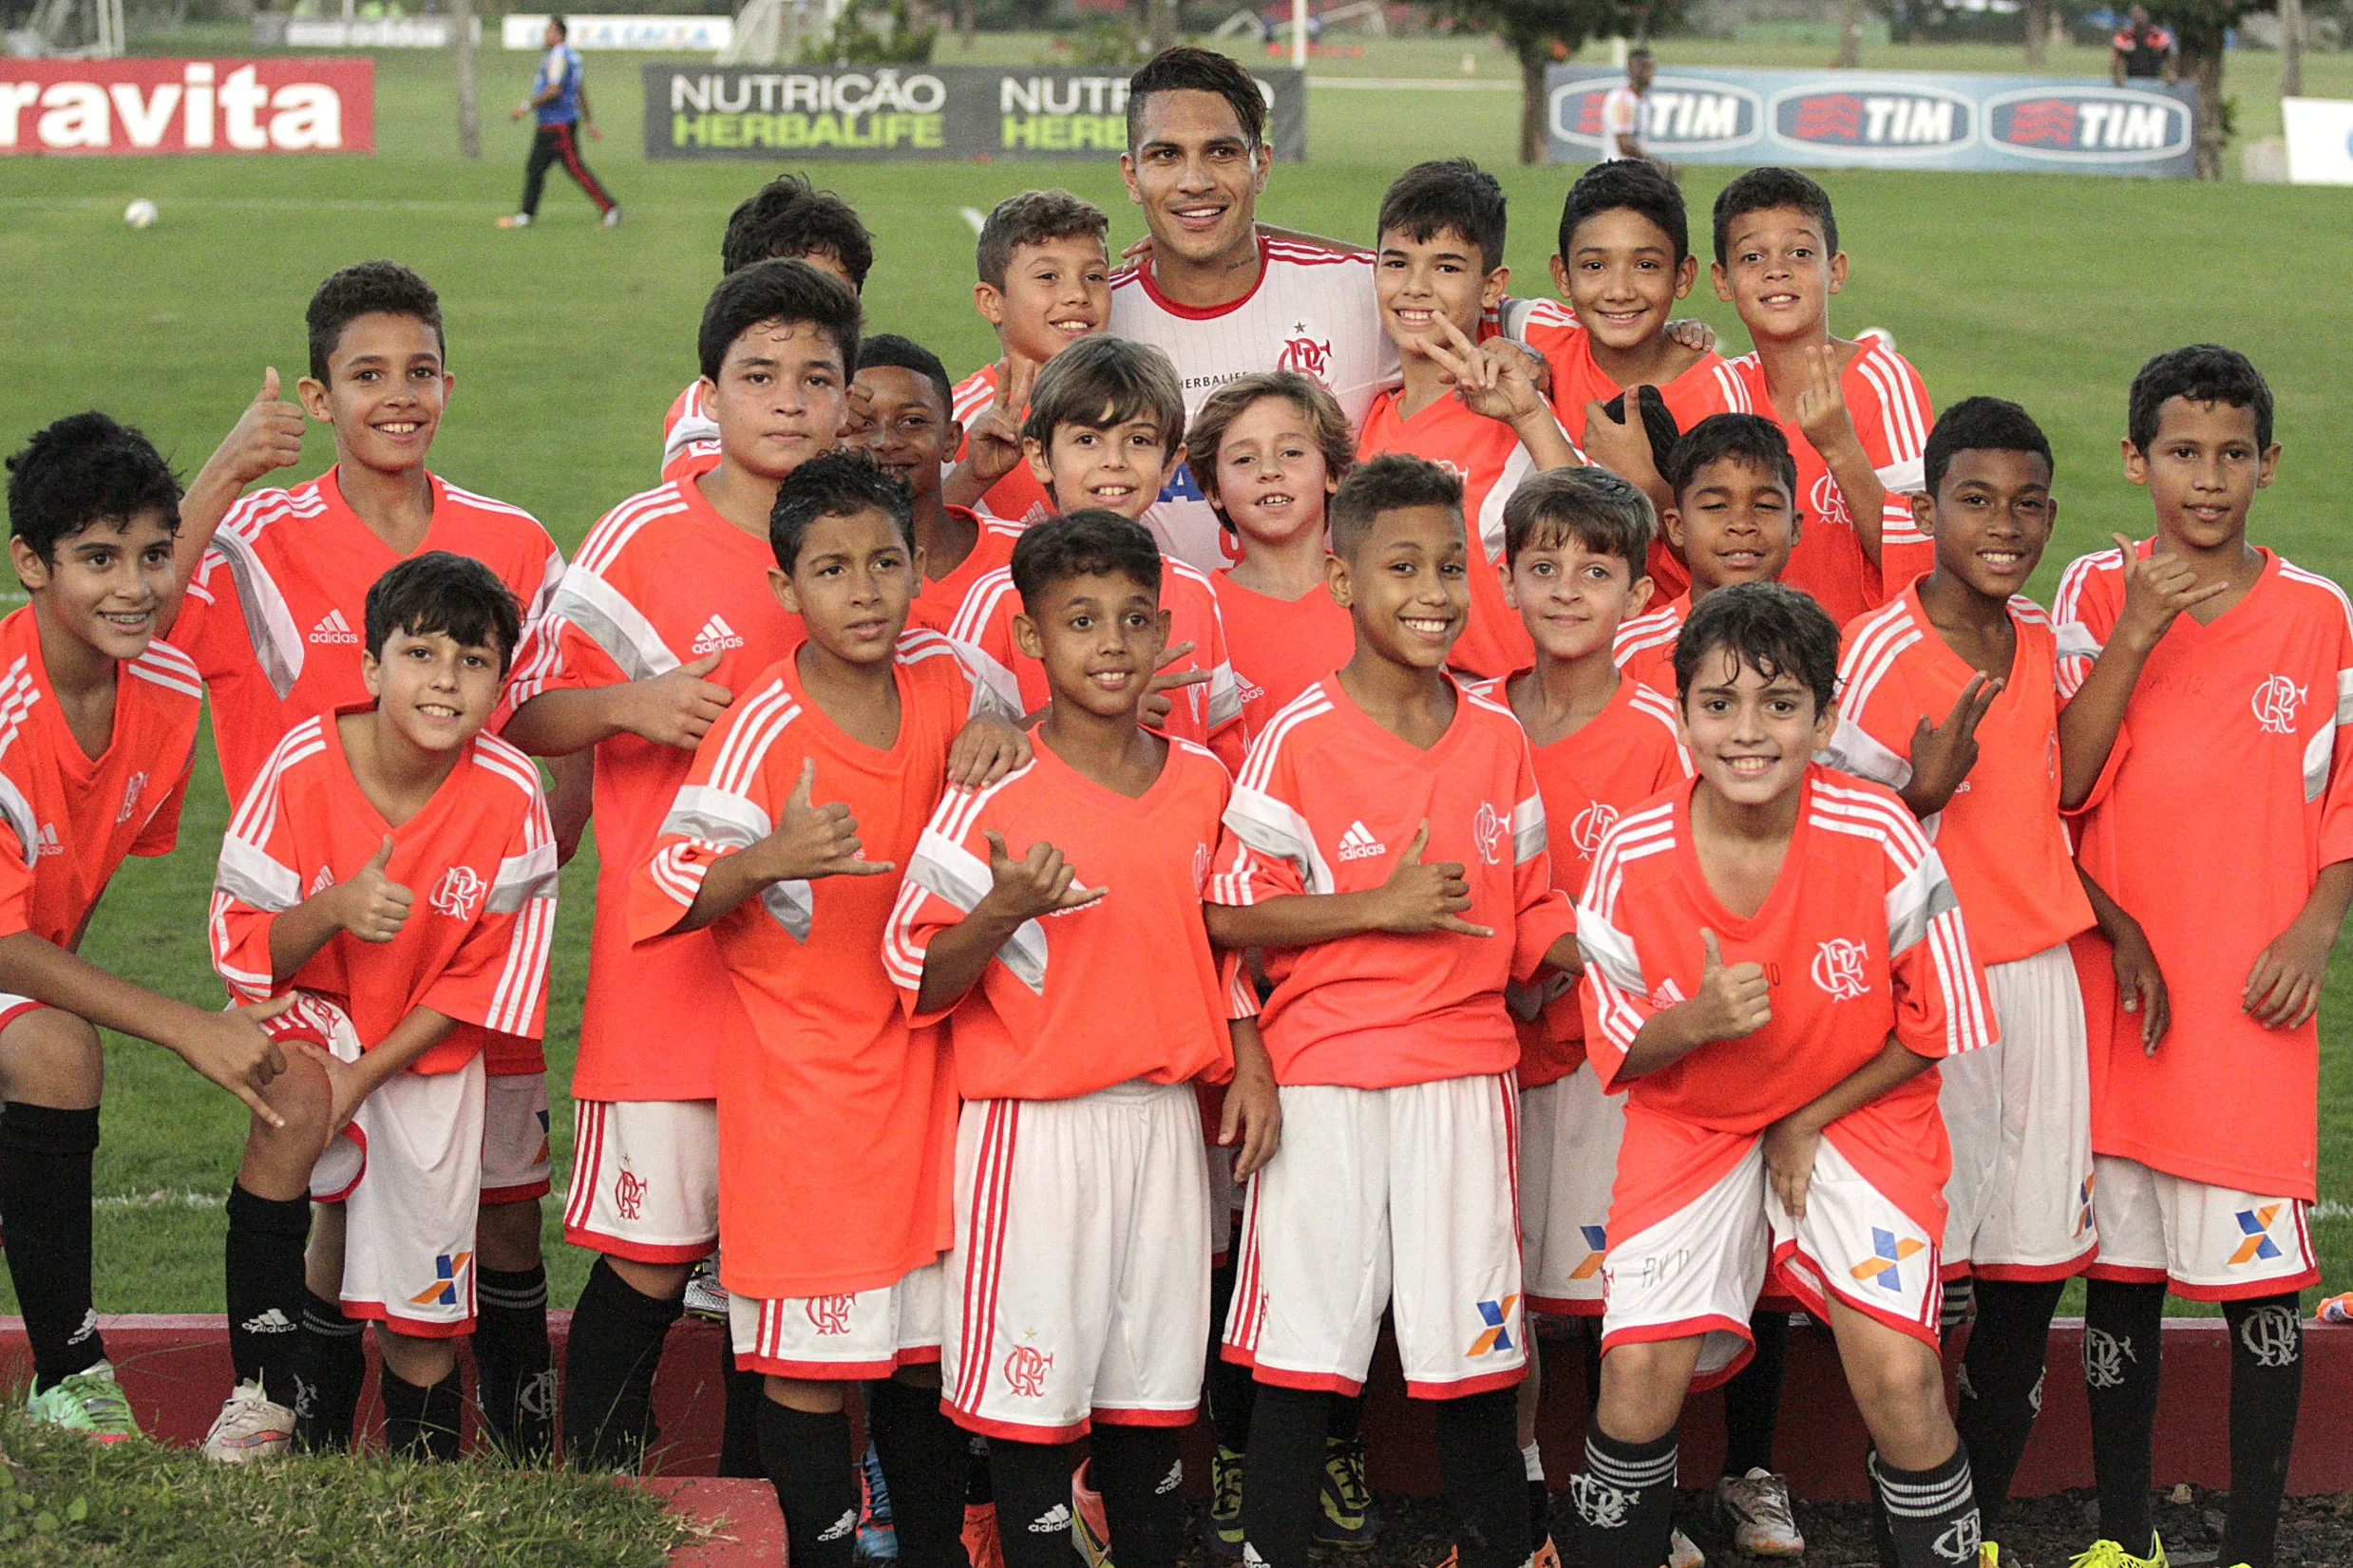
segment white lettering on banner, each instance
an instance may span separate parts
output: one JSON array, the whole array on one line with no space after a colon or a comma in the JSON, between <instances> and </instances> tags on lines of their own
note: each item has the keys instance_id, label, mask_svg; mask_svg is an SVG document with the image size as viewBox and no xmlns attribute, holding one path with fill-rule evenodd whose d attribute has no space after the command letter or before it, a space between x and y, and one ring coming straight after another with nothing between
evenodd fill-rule
<instances>
[{"instance_id":1,"label":"white lettering on banner","mask_svg":"<svg viewBox=\"0 0 2353 1568\"><path fill-rule=\"evenodd\" d=\"M999 113L1023 113L1124 115L1127 109L1128 79L1121 77L1075 77L1032 76L1024 78L1008 75L999 83Z\"/></svg>"},{"instance_id":2,"label":"white lettering on banner","mask_svg":"<svg viewBox=\"0 0 2353 1568\"><path fill-rule=\"evenodd\" d=\"M1690 91L1654 92L1650 96L1646 131L1654 138L1676 141L1728 140L1738 134L1740 99L1719 94Z\"/></svg>"},{"instance_id":3,"label":"white lettering on banner","mask_svg":"<svg viewBox=\"0 0 2353 1568\"><path fill-rule=\"evenodd\" d=\"M220 150L238 152L364 150L372 144L372 63L362 60L190 61L119 59L100 60L0 62L0 152L169 153Z\"/></svg>"},{"instance_id":4,"label":"white lettering on banner","mask_svg":"<svg viewBox=\"0 0 2353 1568\"><path fill-rule=\"evenodd\" d=\"M1945 101L1873 97L1864 99L1866 124L1864 140L1869 142L1908 142L1938 143L1954 140L1955 104Z\"/></svg>"},{"instance_id":5,"label":"white lettering on banner","mask_svg":"<svg viewBox=\"0 0 2353 1568\"><path fill-rule=\"evenodd\" d=\"M731 16L599 15L567 14L567 43L577 50L626 50L666 52L716 52L730 47L734 40L734 20ZM544 47L546 13L511 13L502 20L501 44L505 49L537 52Z\"/></svg>"},{"instance_id":6,"label":"white lettering on banner","mask_svg":"<svg viewBox=\"0 0 2353 1568\"><path fill-rule=\"evenodd\" d=\"M924 73L904 77L887 69L872 75L852 71L832 75L761 73L679 73L671 78L671 112L789 112L863 114L871 112L936 113L945 102L945 89L939 78Z\"/></svg>"}]
</instances>

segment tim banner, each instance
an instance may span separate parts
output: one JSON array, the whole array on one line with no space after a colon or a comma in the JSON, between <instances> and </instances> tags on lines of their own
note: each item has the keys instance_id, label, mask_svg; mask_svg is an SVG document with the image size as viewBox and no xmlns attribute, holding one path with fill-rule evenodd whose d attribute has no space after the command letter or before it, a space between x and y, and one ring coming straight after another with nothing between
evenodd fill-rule
<instances>
[{"instance_id":1,"label":"tim banner","mask_svg":"<svg viewBox=\"0 0 2353 1568\"><path fill-rule=\"evenodd\" d=\"M2288 97L2281 101L2290 182L2353 185L2353 102Z\"/></svg>"},{"instance_id":2,"label":"tim banner","mask_svg":"<svg viewBox=\"0 0 2353 1568\"><path fill-rule=\"evenodd\" d=\"M250 154L372 150L372 60L362 58L318 59L276 57L264 59L0 60L0 154Z\"/></svg>"},{"instance_id":3,"label":"tim banner","mask_svg":"<svg viewBox=\"0 0 2353 1568\"><path fill-rule=\"evenodd\" d=\"M1658 74L1647 95L1642 134L1644 149L1670 161L2123 175L2194 178L2194 87L2151 82L2121 87L2092 79L1918 72L1695 68ZM1602 101L1624 75L1594 66L1566 66L1547 72L1547 158L1554 162L1593 161L1602 154Z\"/></svg>"},{"instance_id":4,"label":"tim banner","mask_svg":"<svg viewBox=\"0 0 2353 1568\"><path fill-rule=\"evenodd\" d=\"M650 64L643 66L646 151L648 158L769 158L797 154L880 159L1109 158L1126 149L1127 72L953 66L908 67L731 67ZM1305 85L1301 72L1286 67L1254 73L1269 106L1268 139L1277 159L1300 160L1306 155Z\"/></svg>"}]
</instances>

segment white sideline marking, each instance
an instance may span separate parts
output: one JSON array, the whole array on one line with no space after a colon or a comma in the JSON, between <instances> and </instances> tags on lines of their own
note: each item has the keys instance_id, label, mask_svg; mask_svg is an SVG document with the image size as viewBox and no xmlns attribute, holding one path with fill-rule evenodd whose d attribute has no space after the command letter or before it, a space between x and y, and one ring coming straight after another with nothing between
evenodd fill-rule
<instances>
[{"instance_id":1,"label":"white sideline marking","mask_svg":"<svg viewBox=\"0 0 2353 1568\"><path fill-rule=\"evenodd\" d=\"M984 228L985 216L976 208L969 206L959 208L960 215L977 235Z\"/></svg>"}]
</instances>

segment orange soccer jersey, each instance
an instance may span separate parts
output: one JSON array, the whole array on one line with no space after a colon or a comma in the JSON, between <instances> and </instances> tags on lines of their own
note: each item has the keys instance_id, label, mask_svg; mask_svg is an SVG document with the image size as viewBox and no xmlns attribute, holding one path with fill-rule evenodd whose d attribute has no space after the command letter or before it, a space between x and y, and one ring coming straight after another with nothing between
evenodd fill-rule
<instances>
[{"instance_id":1,"label":"orange soccer jersey","mask_svg":"<svg viewBox=\"0 0 2353 1568\"><path fill-rule=\"evenodd\" d=\"M1613 643L1613 657L1623 673L1630 679L1653 689L1673 700L1678 692L1673 662L1676 644L1692 610L1692 595L1687 592L1677 599L1622 623Z\"/></svg>"},{"instance_id":2,"label":"orange soccer jersey","mask_svg":"<svg viewBox=\"0 0 2353 1568\"><path fill-rule=\"evenodd\" d=\"M1746 1152L1739 1142L1711 1143L1713 1161L1647 1167L1641 1152L1689 1146L1637 1131L1641 1122L1754 1135L1830 1090L1876 1057L1890 1038L1932 1061L1993 1043L1996 1034L1989 996L1951 885L1921 827L1890 791L1813 766L1775 887L1754 916L1734 916L1712 893L1693 844L1689 785L1677 786L1623 818L1604 839L1579 905L1579 937L1587 961L1584 1005L1588 1054L1604 1086L1611 1086L1644 1021L1695 992L1703 971L1702 929L1717 935L1725 964L1761 963L1771 984L1772 1020L1742 1039L1713 1044L1627 1085L1628 1130L1610 1220L1612 1235L1636 1236L1713 1184ZM1831 1123L1826 1135L1869 1181L1932 1235L1940 1234L1949 1155L1931 1071Z\"/></svg>"},{"instance_id":3,"label":"orange soccer jersey","mask_svg":"<svg viewBox=\"0 0 2353 1568\"><path fill-rule=\"evenodd\" d=\"M956 1096L943 1030L910 1027L879 954L900 883L896 876L844 876L775 884L710 926L748 1021L722 1040L718 1097L722 1252L729 1289L766 1300L849 1293L884 1286L930 1261L948 1245ZM847 735L808 695L791 654L760 673L705 738L652 851L631 879L630 935L659 937L691 907L711 865L767 838L813 760L812 800L850 805L866 859L905 866L942 791L948 746L977 706L989 706L943 637L918 630L901 635L894 671L901 708L896 742L881 750Z\"/></svg>"},{"instance_id":4,"label":"orange soccer jersey","mask_svg":"<svg viewBox=\"0 0 2353 1568\"><path fill-rule=\"evenodd\" d=\"M1531 751L1548 831L1548 856L1552 884L1572 901L1581 896L1601 840L1622 815L1692 773L1680 744L1673 700L1631 678L1622 678L1606 707L1575 732ZM1512 988L1509 996L1521 1047L1519 1080L1523 1087L1539 1086L1573 1073L1585 1060L1584 1018L1575 978L1554 971L1536 986ZM1509 707L1508 680L1473 686L1472 691Z\"/></svg>"},{"instance_id":5,"label":"orange soccer jersey","mask_svg":"<svg viewBox=\"0 0 2353 1568\"><path fill-rule=\"evenodd\" d=\"M799 619L780 607L765 577L773 561L767 540L728 523L690 480L639 494L613 509L591 530L541 618L523 639L504 698L510 710L544 690L602 687L662 674L710 653L720 655L710 680L736 691L800 641ZM700 1100L716 1093L720 1033L742 1013L708 930L632 946L626 920L631 875L651 851L695 754L621 732L596 746L593 808L599 854L598 891L574 1095L590 1100Z\"/></svg>"},{"instance_id":6,"label":"orange soccer jersey","mask_svg":"<svg viewBox=\"0 0 2353 1568\"><path fill-rule=\"evenodd\" d=\"M1035 477L1026 461L1020 461L999 478L979 500L978 511L1020 528L1052 513L1054 507L1044 486ZM955 386L951 411L956 421L967 426L989 407L996 396L998 363L991 361ZM967 441L954 455L954 461L962 462L970 447ZM1025 420L1029 410L1025 407L1019 413Z\"/></svg>"},{"instance_id":7,"label":"orange soccer jersey","mask_svg":"<svg viewBox=\"0 0 2353 1568\"><path fill-rule=\"evenodd\" d=\"M1980 758L1945 807L1925 822L1967 916L1974 954L1986 966L2019 960L2060 944L2094 924L2060 818L2057 735L2056 639L2048 614L2031 600L2016 595L2008 603L2017 643L2006 684L1975 730ZM1910 747L1918 723L1944 724L1976 670L1952 652L1929 622L1915 582L1884 607L1847 627L1841 668L1838 728L1825 760L1834 767L1899 790L1911 780Z\"/></svg>"},{"instance_id":8,"label":"orange soccer jersey","mask_svg":"<svg viewBox=\"0 0 2353 1568\"><path fill-rule=\"evenodd\" d=\"M1236 584L1228 569L1211 576L1228 643L1242 710L1242 723L1219 733L1211 746L1231 770L1240 770L1249 737L1262 732L1277 712L1310 685L1338 670L1352 658L1355 644L1353 618L1319 586L1297 600L1283 600Z\"/></svg>"},{"instance_id":9,"label":"orange soccer jersey","mask_svg":"<svg viewBox=\"0 0 2353 1568\"><path fill-rule=\"evenodd\" d=\"M1881 563L1875 568L1864 554L1845 498L1826 463L1793 419L1783 419L1771 401L1761 362L1755 352L1730 363L1746 385L1754 410L1779 424L1796 463L1799 536L1782 580L1812 595L1841 627L1881 603L1934 567L1934 543L1918 529L1906 496L1889 487L1883 509ZM1898 479L1914 485L1933 416L1926 387L1915 368L1878 335L1866 335L1861 350L1841 373L1841 392L1859 441L1883 482Z\"/></svg>"},{"instance_id":10,"label":"orange soccer jersey","mask_svg":"<svg viewBox=\"0 0 2353 1568\"><path fill-rule=\"evenodd\" d=\"M1495 931L1487 938L1439 932L1402 935L1372 933L1265 956L1275 990L1260 1021L1280 1084L1380 1087L1509 1071L1520 1049L1504 993L1509 982L1533 980L1551 944L1575 928L1570 904L1550 883L1545 810L1527 740L1510 709L1456 687L1456 712L1445 735L1424 752L1374 723L1333 677L1326 677L1284 708L1253 744L1228 809L1209 899L1243 907L1287 895L1359 892L1381 887L1426 822L1425 861L1462 863L1472 904L1461 918Z\"/></svg>"},{"instance_id":11,"label":"orange soccer jersey","mask_svg":"<svg viewBox=\"0 0 2353 1568\"><path fill-rule=\"evenodd\" d=\"M387 822L355 781L334 712L305 719L290 730L236 812L221 845L208 929L214 965L238 997L256 1001L294 989L325 996L346 1011L364 1048L373 1048L408 1012L423 1006L455 1019L461 1025L417 1060L411 1070L430 1074L461 1068L484 1046L484 1031L538 1039L544 1028L545 976L557 911L557 855L537 769L525 755L487 733L475 736L425 808L397 827ZM371 944L339 932L283 984L274 981L269 933L278 916L368 865L389 835L395 845L384 875L416 896L410 916L391 941Z\"/></svg>"},{"instance_id":12,"label":"orange soccer jersey","mask_svg":"<svg viewBox=\"0 0 2353 1568\"><path fill-rule=\"evenodd\" d=\"M1209 671L1209 680L1175 690L1164 733L1205 746L1220 731L1242 721L1242 707L1216 593L1207 576L1165 554L1159 605L1170 614L1169 648L1190 641L1193 651L1168 669ZM1042 664L1016 651L1011 623L1023 605L1008 566L982 576L968 592L949 635L984 654L985 677L994 688L1017 690L1024 712L1034 712L1047 706L1052 696Z\"/></svg>"},{"instance_id":13,"label":"orange soccer jersey","mask_svg":"<svg viewBox=\"0 0 2353 1568\"><path fill-rule=\"evenodd\" d=\"M969 595L985 576L1010 566L1014 547L1020 536L1021 527L958 508L948 509L977 524L977 533L970 553L945 576L922 581L909 610L908 626L947 633L954 626Z\"/></svg>"},{"instance_id":14,"label":"orange soccer jersey","mask_svg":"<svg viewBox=\"0 0 2353 1568\"><path fill-rule=\"evenodd\" d=\"M721 459L718 425L704 405L703 384L699 378L677 394L663 419L663 443L660 477L666 483L682 483L717 467Z\"/></svg>"},{"instance_id":15,"label":"orange soccer jersey","mask_svg":"<svg viewBox=\"0 0 2353 1568\"><path fill-rule=\"evenodd\" d=\"M114 873L126 856L161 856L173 849L202 701L200 679L187 656L170 644L153 640L140 656L118 665L112 731L106 748L95 758L85 753L61 711L42 656L36 611L28 605L0 619L0 935L25 932L70 949Z\"/></svg>"},{"instance_id":16,"label":"orange soccer jersey","mask_svg":"<svg viewBox=\"0 0 2353 1568\"><path fill-rule=\"evenodd\" d=\"M2323 867L2353 857L2353 614L2341 588L2266 551L2262 575L2244 598L2208 625L2181 614L2143 665L2107 767L2084 808L2076 836L2082 866L2145 930L2168 986L2173 1025L2154 1056L2141 1050L2137 1017L2121 1012L2105 944L2087 936L2077 944L2091 1041L2093 1147L2194 1181L2313 1200L2317 1136L2318 1022L2289 1032L2259 1027L2241 1011L2243 989L2256 955L2296 918ZM2059 624L2061 693L2078 690L2124 603L2122 562L2114 548L2078 559L2065 574L2053 616Z\"/></svg>"},{"instance_id":17,"label":"orange soccer jersey","mask_svg":"<svg viewBox=\"0 0 2353 1568\"><path fill-rule=\"evenodd\" d=\"M1140 798L1129 799L1083 776L1055 755L1041 734L1032 763L982 790L952 789L940 803L909 863L882 948L883 966L913 1011L930 942L975 909L992 887L990 829L1018 857L1036 841L1052 842L1075 870L1075 884L1110 890L1095 902L1026 923L1005 944L951 1014L958 1086L963 1099L1070 1099L1136 1078L1162 1084L1231 1077L1229 1017L1252 1011L1236 965L1221 964L1209 944L1201 906L1231 781L1221 764L1201 746L1171 739L1161 775Z\"/></svg>"},{"instance_id":18,"label":"orange soccer jersey","mask_svg":"<svg viewBox=\"0 0 2353 1568\"><path fill-rule=\"evenodd\" d=\"M1507 551L1503 508L1522 479L1535 470L1533 462L1509 425L1473 413L1452 395L1442 396L1409 418L1399 413L1400 393L1394 388L1377 396L1364 422L1357 451L1359 461L1386 452L1401 452L1436 462L1461 479L1469 559L1470 616L1449 657L1450 666L1478 678L1497 678L1531 663L1534 648L1516 613L1506 603L1499 574Z\"/></svg>"}]
</instances>

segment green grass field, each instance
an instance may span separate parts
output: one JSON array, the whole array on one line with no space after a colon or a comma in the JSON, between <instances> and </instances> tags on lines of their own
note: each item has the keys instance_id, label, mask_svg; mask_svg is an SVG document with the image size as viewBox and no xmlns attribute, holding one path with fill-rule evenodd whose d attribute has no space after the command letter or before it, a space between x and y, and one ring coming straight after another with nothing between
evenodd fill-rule
<instances>
[{"instance_id":1,"label":"green grass field","mask_svg":"<svg viewBox=\"0 0 2353 1568\"><path fill-rule=\"evenodd\" d=\"M559 179L534 231L506 235L490 224L515 201L526 134L493 117L479 163L458 159L446 60L395 52L378 56L377 154L335 159L0 160L0 435L9 443L64 412L95 405L141 425L192 471L275 364L292 380L303 366L302 309L315 281L339 264L387 255L419 267L443 292L457 389L434 464L461 483L531 508L569 549L604 508L654 481L662 409L693 373L693 337L727 212L769 171L756 162L642 162L635 57L590 55L590 85L608 136L586 151L628 212L617 231L598 231L580 196ZM2046 592L2067 558L2148 518L2116 458L2128 378L2149 352L2207 337L2244 348L2273 378L2287 459L2256 515L2259 538L2340 580L2353 576L2353 541L2333 520L2353 481L2353 453L2336 434L2353 396L2353 293L2343 288L2348 212L2343 191L2046 177L1831 173L1852 274L1833 325L1891 329L1942 406L1978 391L2019 398L2043 421L2059 454L2060 532L2039 582ZM100 1167L99 1301L109 1312L220 1310L220 1206L240 1145L244 1110L153 1047L114 1041ZM1521 215L1509 254L1524 290L1539 289L1567 171L1514 166L1510 92L1312 91L1309 163L1278 167L1261 210L1267 221L1366 239L1382 186L1413 159L1467 153L1498 169ZM1031 184L1065 183L1113 211L1115 245L1141 232L1109 163L808 165L813 176L855 201L881 242L866 297L869 325L931 344L959 375L995 351L968 301L973 231L961 215ZM190 1001L218 1001L199 925L225 805L209 757L199 765L177 855L125 867L88 938L89 956ZM2353 1048L2343 1014L2346 958L2325 1016L2322 1244L2335 1289L2353 1272ZM589 851L570 868L548 1018L553 1086L560 1097L576 1038L591 881ZM1319 74L1459 77L1464 43L1375 42L1361 58L1316 62ZM2250 135L2277 127L2274 56L2237 56L2229 85ZM1695 43L1663 48L1669 61L1819 64L1821 45ZM1872 66L2015 70L2017 51L1962 47L1870 50ZM522 93L531 57L484 52L483 100L494 117ZM549 1248L555 1299L572 1300L587 1260L558 1243L550 1205ZM2306 90L2353 96L2353 55L2310 60ZM1046 59L1044 39L983 38L975 59ZM1703 282L1689 305L1739 350L1746 341ZM245 52L226 34L146 42L151 52ZM161 208L159 227L133 234L119 221L125 201L143 195ZM1700 215L1730 170L1693 168L1685 190ZM1509 63L1492 44L1470 46L1475 77L1504 80ZM332 462L329 437L313 429L297 479ZM558 1099L559 1195L569 1150L569 1106ZM2105 69L2097 53L2074 50L2053 64L2079 73Z\"/></svg>"}]
</instances>

